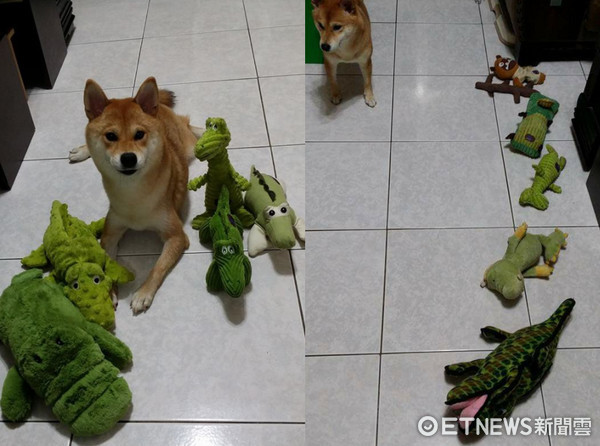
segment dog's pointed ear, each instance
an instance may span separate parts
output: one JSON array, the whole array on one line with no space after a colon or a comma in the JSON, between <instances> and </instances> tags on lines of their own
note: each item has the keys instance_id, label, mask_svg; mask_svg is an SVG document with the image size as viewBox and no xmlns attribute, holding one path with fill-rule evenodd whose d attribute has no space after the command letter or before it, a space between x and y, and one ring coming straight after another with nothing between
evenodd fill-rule
<instances>
[{"instance_id":1,"label":"dog's pointed ear","mask_svg":"<svg viewBox=\"0 0 600 446\"><path fill-rule=\"evenodd\" d=\"M141 85L134 99L134 100L142 109L146 113L155 117L158 111L159 99L159 92L155 77L149 77Z\"/></svg>"},{"instance_id":2,"label":"dog's pointed ear","mask_svg":"<svg viewBox=\"0 0 600 446\"><path fill-rule=\"evenodd\" d=\"M341 0L340 2L340 6L347 12L351 14L355 14L356 10L356 6L354 0Z\"/></svg>"},{"instance_id":3,"label":"dog's pointed ear","mask_svg":"<svg viewBox=\"0 0 600 446\"><path fill-rule=\"evenodd\" d=\"M108 102L107 98L101 87L94 81L92 79L88 79L84 91L84 104L86 115L90 121L96 118L102 114Z\"/></svg>"}]
</instances>

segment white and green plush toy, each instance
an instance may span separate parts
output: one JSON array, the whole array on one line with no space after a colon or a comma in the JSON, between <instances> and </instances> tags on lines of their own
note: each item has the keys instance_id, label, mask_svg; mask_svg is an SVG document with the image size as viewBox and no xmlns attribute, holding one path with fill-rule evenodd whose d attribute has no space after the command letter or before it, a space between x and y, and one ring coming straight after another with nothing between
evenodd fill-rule
<instances>
[{"instance_id":1,"label":"white and green plush toy","mask_svg":"<svg viewBox=\"0 0 600 446\"><path fill-rule=\"evenodd\" d=\"M269 246L269 242L278 249L289 249L296 245L296 235L301 241L305 241L305 224L303 219L298 217L287 201L284 186L275 178L259 172L253 165L251 169L250 182L251 186L245 195L245 206L255 217L255 223L250 232L248 244L249 255L253 257L264 251Z\"/></svg>"}]
</instances>

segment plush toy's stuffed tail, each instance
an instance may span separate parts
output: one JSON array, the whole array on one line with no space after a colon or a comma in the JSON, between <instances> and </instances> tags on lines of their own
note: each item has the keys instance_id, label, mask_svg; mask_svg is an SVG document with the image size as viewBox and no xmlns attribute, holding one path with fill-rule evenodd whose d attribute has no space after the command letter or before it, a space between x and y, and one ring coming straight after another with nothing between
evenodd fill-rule
<instances>
[{"instance_id":1,"label":"plush toy's stuffed tail","mask_svg":"<svg viewBox=\"0 0 600 446\"><path fill-rule=\"evenodd\" d=\"M521 194L519 200L519 204L523 206L529 205L534 207L539 210L545 210L548 208L549 202L547 198L541 193L533 190L533 188L526 188Z\"/></svg>"}]
</instances>

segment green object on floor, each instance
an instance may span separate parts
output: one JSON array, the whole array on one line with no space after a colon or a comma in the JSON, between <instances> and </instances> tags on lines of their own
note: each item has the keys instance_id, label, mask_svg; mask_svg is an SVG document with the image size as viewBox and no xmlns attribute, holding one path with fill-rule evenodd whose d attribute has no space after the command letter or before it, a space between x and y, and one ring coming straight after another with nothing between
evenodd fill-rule
<instances>
[{"instance_id":1,"label":"green object on floor","mask_svg":"<svg viewBox=\"0 0 600 446\"><path fill-rule=\"evenodd\" d=\"M566 159L559 156L552 146L546 145L548 153L544 155L538 164L531 165L536 171L532 187L526 189L520 194L519 203L523 206L530 205L539 210L546 210L549 204L548 200L542 193L547 189L557 193L561 193L562 189L554 183L566 165Z\"/></svg>"},{"instance_id":2,"label":"green object on floor","mask_svg":"<svg viewBox=\"0 0 600 446\"><path fill-rule=\"evenodd\" d=\"M322 51L320 47L320 35L314 24L312 13L313 8L311 0L305 0L305 63L310 64L323 64L324 60Z\"/></svg>"},{"instance_id":3,"label":"green object on floor","mask_svg":"<svg viewBox=\"0 0 600 446\"><path fill-rule=\"evenodd\" d=\"M41 397L60 421L66 424L75 435L84 436L99 435L111 429L130 407L132 395L127 383L119 374L119 370L132 363L132 353L125 344L97 324L87 321L80 312L64 295L62 287L42 278L43 272L37 268L19 274L13 277L11 284L0 296L0 340L10 351L15 360L4 381L0 402L3 418L13 422L22 422L29 416L34 393Z\"/></svg>"},{"instance_id":4,"label":"green object on floor","mask_svg":"<svg viewBox=\"0 0 600 446\"><path fill-rule=\"evenodd\" d=\"M209 267L206 277L208 291L219 291L223 290L232 297L240 297L246 286L250 283L252 271L250 261L244 253L243 240L242 236L243 230L242 224L237 217L231 214L229 206L229 189L223 185L219 198L217 208L213 216L204 222L200 230L200 240L204 243L211 239L213 247L213 260Z\"/></svg>"},{"instance_id":5,"label":"green object on floor","mask_svg":"<svg viewBox=\"0 0 600 446\"><path fill-rule=\"evenodd\" d=\"M575 304L573 299L564 300L554 313L544 322L511 333L489 326L481 329L481 334L487 339L501 343L486 358L449 365L444 368L447 375L460 376L468 373L473 374L448 392L446 403L452 409L461 411L460 418L472 418L480 420L509 417L517 402L534 390L546 375L553 363L561 333ZM465 430L465 423L461 421L461 427Z\"/></svg>"},{"instance_id":6,"label":"green object on floor","mask_svg":"<svg viewBox=\"0 0 600 446\"><path fill-rule=\"evenodd\" d=\"M216 212L220 194L223 186L228 187L230 212L237 216L245 228L250 228L254 222L254 216L244 208L242 192L247 190L250 186L249 182L233 168L228 156L227 147L231 140L231 136L225 120L221 118L207 118L206 123L206 129L202 136L197 142L195 148L195 155L199 160L208 162L208 169L207 173L190 180L187 189L195 191L206 184L205 199L205 213L195 216L192 222L192 227L197 230L201 229L206 221Z\"/></svg>"},{"instance_id":7,"label":"green object on floor","mask_svg":"<svg viewBox=\"0 0 600 446\"><path fill-rule=\"evenodd\" d=\"M519 125L516 133L509 134L506 138L511 140L510 146L530 157L535 158L540 157L548 128L559 109L559 103L555 100L542 95L539 93L533 93L529 99L525 116Z\"/></svg>"},{"instance_id":8,"label":"green object on floor","mask_svg":"<svg viewBox=\"0 0 600 446\"><path fill-rule=\"evenodd\" d=\"M556 263L561 249L566 247L568 234L564 233L557 228L550 235L532 234L527 234L527 224L523 223L508 240L508 246L503 258L490 266L485 272L481 286L496 291L507 299L515 299L521 295L524 290L524 277L549 277L553 271L552 264ZM546 264L537 266L539 259L543 254Z\"/></svg>"},{"instance_id":9,"label":"green object on floor","mask_svg":"<svg viewBox=\"0 0 600 446\"><path fill-rule=\"evenodd\" d=\"M97 240L104 226L104 219L93 222L88 225L76 217L69 215L67 205L55 200L52 204L50 216L50 223L44 234L42 245L21 260L25 267L41 268L51 264L52 268L50 279L62 284L64 293L80 310L85 318L108 329L113 328L115 319L111 291L114 285L128 282L134 280L134 274L110 258Z\"/></svg>"}]
</instances>

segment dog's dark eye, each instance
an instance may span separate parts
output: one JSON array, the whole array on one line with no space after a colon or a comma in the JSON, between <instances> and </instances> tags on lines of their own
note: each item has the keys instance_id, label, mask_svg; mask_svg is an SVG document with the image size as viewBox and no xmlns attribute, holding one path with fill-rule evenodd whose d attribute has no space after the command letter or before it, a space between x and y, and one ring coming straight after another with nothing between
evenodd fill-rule
<instances>
[{"instance_id":1,"label":"dog's dark eye","mask_svg":"<svg viewBox=\"0 0 600 446\"><path fill-rule=\"evenodd\" d=\"M322 23L318 22L318 25L321 30L324 30L325 28Z\"/></svg>"},{"instance_id":2,"label":"dog's dark eye","mask_svg":"<svg viewBox=\"0 0 600 446\"><path fill-rule=\"evenodd\" d=\"M114 142L118 140L118 137L116 133L112 132L107 132L105 135L106 139L109 141Z\"/></svg>"},{"instance_id":3,"label":"dog's dark eye","mask_svg":"<svg viewBox=\"0 0 600 446\"><path fill-rule=\"evenodd\" d=\"M343 25L334 25L333 28L334 31L338 31L341 30L342 26Z\"/></svg>"},{"instance_id":4,"label":"dog's dark eye","mask_svg":"<svg viewBox=\"0 0 600 446\"><path fill-rule=\"evenodd\" d=\"M145 132L140 130L139 130L135 133L134 138L134 140L140 140L145 136Z\"/></svg>"}]
</instances>

